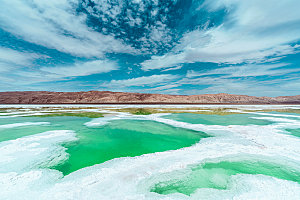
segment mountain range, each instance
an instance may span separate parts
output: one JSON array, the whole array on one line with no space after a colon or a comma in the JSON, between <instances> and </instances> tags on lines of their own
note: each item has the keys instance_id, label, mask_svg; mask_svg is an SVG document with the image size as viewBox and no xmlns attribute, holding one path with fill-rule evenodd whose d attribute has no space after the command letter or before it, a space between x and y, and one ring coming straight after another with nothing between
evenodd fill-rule
<instances>
[{"instance_id":1,"label":"mountain range","mask_svg":"<svg viewBox=\"0 0 300 200\"><path fill-rule=\"evenodd\" d=\"M300 104L300 95L292 96L266 97L260 97L244 95L239 95L222 93L216 94L187 95L175 95L159 94L137 93L120 92L100 91L74 92L60 92L38 91L18 91L16 92L0 92L0 104Z\"/></svg>"}]
</instances>

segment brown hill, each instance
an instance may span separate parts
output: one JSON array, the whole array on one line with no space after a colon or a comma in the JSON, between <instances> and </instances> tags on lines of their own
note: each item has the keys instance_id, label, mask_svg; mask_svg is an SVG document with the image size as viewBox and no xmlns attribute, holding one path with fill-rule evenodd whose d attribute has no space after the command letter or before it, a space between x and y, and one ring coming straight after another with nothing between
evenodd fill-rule
<instances>
[{"instance_id":1,"label":"brown hill","mask_svg":"<svg viewBox=\"0 0 300 200\"><path fill-rule=\"evenodd\" d=\"M268 97L259 97L243 95L236 95L222 93L218 94L190 95L176 95L154 94L132 93L121 92L99 91L77 92L58 92L36 91L26 91L24 92L0 92L0 104L300 104L300 95L292 96Z\"/></svg>"}]
</instances>

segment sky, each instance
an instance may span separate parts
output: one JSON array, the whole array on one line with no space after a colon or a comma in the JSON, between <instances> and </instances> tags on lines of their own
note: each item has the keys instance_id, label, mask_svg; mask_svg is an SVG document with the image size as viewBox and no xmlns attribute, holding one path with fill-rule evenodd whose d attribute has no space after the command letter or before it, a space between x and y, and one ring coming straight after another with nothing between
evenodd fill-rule
<instances>
[{"instance_id":1,"label":"sky","mask_svg":"<svg viewBox=\"0 0 300 200\"><path fill-rule=\"evenodd\" d=\"M188 95L225 93L266 96L300 95L300 0L154 0L0 0L0 91L85 91L94 90Z\"/></svg>"}]
</instances>

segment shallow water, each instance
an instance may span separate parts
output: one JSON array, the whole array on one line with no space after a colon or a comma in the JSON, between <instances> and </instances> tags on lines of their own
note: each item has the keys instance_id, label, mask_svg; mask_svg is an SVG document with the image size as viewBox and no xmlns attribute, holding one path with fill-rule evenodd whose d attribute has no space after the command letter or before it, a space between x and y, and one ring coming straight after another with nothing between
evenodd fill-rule
<instances>
[{"instance_id":1,"label":"shallow water","mask_svg":"<svg viewBox=\"0 0 300 200\"><path fill-rule=\"evenodd\" d=\"M0 120L0 199L46 199L50 196L55 199L213 199L294 199L300 195L300 142L299 138L300 122L299 115L274 112L255 112L243 114L211 115L185 113L179 114L157 114L142 116L120 113L114 113L106 118L92 119L84 117L21 117L16 114L7 115L2 113ZM236 107L243 112L244 107Z\"/></svg>"},{"instance_id":2,"label":"shallow water","mask_svg":"<svg viewBox=\"0 0 300 200\"><path fill-rule=\"evenodd\" d=\"M292 135L300 138L300 129L287 129L288 132Z\"/></svg>"},{"instance_id":3,"label":"shallow water","mask_svg":"<svg viewBox=\"0 0 300 200\"><path fill-rule=\"evenodd\" d=\"M41 125L35 125L23 126L11 128L1 128L1 125L0 126L0 141L10 140L19 138L25 136L32 135L40 133L47 131L56 130L72 130L81 132L80 131L80 130L86 128L83 124L86 122L90 121L90 118L78 117L46 117L48 118L42 117L44 118L36 117L18 117L16 118L12 118L0 119L0 124L9 124L22 123L30 122L34 123L43 122L49 122L49 124Z\"/></svg>"},{"instance_id":4,"label":"shallow water","mask_svg":"<svg viewBox=\"0 0 300 200\"><path fill-rule=\"evenodd\" d=\"M208 115L202 114L184 113L180 113L178 114L173 114L166 116L164 116L164 118L171 119L175 120L189 123L194 124L216 125L225 125L223 126L232 125L251 125L249 124L256 125L266 125L271 124L271 122L266 120L261 120L250 118L253 117L257 117L257 115L251 114L239 114L219 115Z\"/></svg>"},{"instance_id":5,"label":"shallow water","mask_svg":"<svg viewBox=\"0 0 300 200\"><path fill-rule=\"evenodd\" d=\"M173 178L171 180L163 181L155 184L151 190L152 191L160 194L164 194L181 193L186 195L190 195L200 188L212 188L222 190L228 189L230 186L230 180L231 176L239 174L261 174L274 177L281 179L293 181L300 183L300 172L292 170L287 167L272 163L265 162L252 160L253 161L243 160L237 162L233 162L225 161L217 163L210 163L208 162L202 165L195 167L190 168L181 172L180 171L162 175L159 176L163 177L165 176Z\"/></svg>"}]
</instances>

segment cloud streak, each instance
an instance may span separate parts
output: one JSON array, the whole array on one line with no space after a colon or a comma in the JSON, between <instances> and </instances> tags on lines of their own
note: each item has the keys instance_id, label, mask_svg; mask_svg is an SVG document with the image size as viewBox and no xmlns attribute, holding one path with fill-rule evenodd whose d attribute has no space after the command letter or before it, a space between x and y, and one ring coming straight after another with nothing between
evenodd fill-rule
<instances>
[{"instance_id":1,"label":"cloud streak","mask_svg":"<svg viewBox=\"0 0 300 200\"><path fill-rule=\"evenodd\" d=\"M75 63L74 65L68 66L45 67L40 68L41 71L50 73L47 76L55 78L73 77L80 76L87 76L93 74L106 73L114 70L118 70L118 66L116 62L111 61L107 60L93 60L95 61L91 61L79 63Z\"/></svg>"},{"instance_id":2,"label":"cloud streak","mask_svg":"<svg viewBox=\"0 0 300 200\"><path fill-rule=\"evenodd\" d=\"M118 80L113 80L107 83L102 84L102 87L114 88L123 87L143 86L155 86L167 83L168 82L172 81L178 78L178 76L176 75L166 74L162 74L160 75L144 76L130 79Z\"/></svg>"},{"instance_id":3,"label":"cloud streak","mask_svg":"<svg viewBox=\"0 0 300 200\"><path fill-rule=\"evenodd\" d=\"M0 47L0 72L6 72L11 70L16 69L23 67L28 67L32 66L32 62L36 59L41 57L42 56L34 53L32 53L17 51L12 49Z\"/></svg>"},{"instance_id":4,"label":"cloud streak","mask_svg":"<svg viewBox=\"0 0 300 200\"><path fill-rule=\"evenodd\" d=\"M220 68L203 72L197 72L193 70L189 70L186 75L188 78L195 77L213 75L222 75L222 78L230 78L249 77L270 76L278 76L300 71L300 69L298 68L285 68L290 65L286 63L279 63L277 64L262 64L258 65L252 64L237 66L233 66Z\"/></svg>"}]
</instances>

